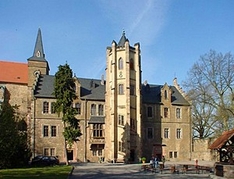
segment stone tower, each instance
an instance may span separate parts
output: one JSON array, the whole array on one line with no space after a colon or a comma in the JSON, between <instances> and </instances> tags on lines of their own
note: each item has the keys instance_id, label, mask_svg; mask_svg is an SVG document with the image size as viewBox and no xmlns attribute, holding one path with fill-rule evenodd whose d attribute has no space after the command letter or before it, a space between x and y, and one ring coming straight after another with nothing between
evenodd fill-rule
<instances>
[{"instance_id":1,"label":"stone tower","mask_svg":"<svg viewBox=\"0 0 234 179\"><path fill-rule=\"evenodd\" d=\"M112 47L107 47L106 54L107 64L106 71L106 84L105 105L106 109L105 130L105 136L106 140L105 145L105 159L108 160L118 161L133 162L138 160L141 155L141 83L141 65L140 44L136 43L133 47L129 45L129 42L125 35L124 31L118 45L114 40L112 43Z\"/></svg>"},{"instance_id":2,"label":"stone tower","mask_svg":"<svg viewBox=\"0 0 234 179\"><path fill-rule=\"evenodd\" d=\"M35 102L35 98L34 94L35 88L37 85L40 75L49 75L49 65L45 58L43 47L41 32L40 28L39 27L34 49L33 56L28 59L28 107L28 112L27 121L29 128L29 132L31 136L31 145L32 149L33 157L35 157L35 135L36 131L35 124Z\"/></svg>"}]
</instances>

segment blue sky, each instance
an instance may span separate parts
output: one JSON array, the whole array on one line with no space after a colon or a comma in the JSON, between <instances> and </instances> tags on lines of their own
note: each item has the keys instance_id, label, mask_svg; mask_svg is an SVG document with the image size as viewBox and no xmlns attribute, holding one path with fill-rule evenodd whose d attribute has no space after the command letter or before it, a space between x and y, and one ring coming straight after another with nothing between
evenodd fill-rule
<instances>
[{"instance_id":1,"label":"blue sky","mask_svg":"<svg viewBox=\"0 0 234 179\"><path fill-rule=\"evenodd\" d=\"M105 73L106 61L106 47L111 45L113 40L118 42L124 29L132 47L137 42L141 44L142 81L146 80L152 84L172 84L173 77L177 77L179 84L187 78L187 73L194 63L198 60L200 56L206 53L211 49L224 53L230 52L234 55L234 0L228 0L140 0L119 0L117 1L105 0L0 0L0 60L14 61L19 62L27 62L27 59L32 56L34 48L38 28L41 28L45 54L50 66L50 74L55 74L59 65L67 62L78 77L93 78L98 79Z\"/></svg>"}]
</instances>

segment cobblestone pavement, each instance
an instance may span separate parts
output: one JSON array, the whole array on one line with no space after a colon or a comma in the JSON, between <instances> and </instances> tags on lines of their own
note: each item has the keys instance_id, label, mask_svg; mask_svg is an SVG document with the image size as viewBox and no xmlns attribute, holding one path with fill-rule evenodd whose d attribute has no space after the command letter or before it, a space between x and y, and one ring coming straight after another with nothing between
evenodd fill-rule
<instances>
[{"instance_id":1,"label":"cobblestone pavement","mask_svg":"<svg viewBox=\"0 0 234 179\"><path fill-rule=\"evenodd\" d=\"M141 168L141 164L107 164L87 163L81 163L77 164L73 164L74 168L72 175L68 178L71 179L104 179L130 179L128 178L135 179L150 179L154 178L161 179L177 179L190 178L195 179L199 178L204 179L213 178L209 172L202 173L198 174L194 171L192 171L186 174L178 173L180 174L172 174L171 175L170 170L166 170L161 173L158 171L154 172L148 171L143 171ZM174 165L179 165L176 163L174 163ZM171 166L171 163L167 164Z\"/></svg>"}]
</instances>

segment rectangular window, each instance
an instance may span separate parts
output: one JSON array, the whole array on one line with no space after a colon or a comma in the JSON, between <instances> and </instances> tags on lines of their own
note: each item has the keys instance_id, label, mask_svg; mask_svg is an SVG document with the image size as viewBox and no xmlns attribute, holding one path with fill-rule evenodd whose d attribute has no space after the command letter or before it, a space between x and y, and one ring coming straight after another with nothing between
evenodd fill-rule
<instances>
[{"instance_id":1,"label":"rectangular window","mask_svg":"<svg viewBox=\"0 0 234 179\"><path fill-rule=\"evenodd\" d=\"M93 104L91 106L91 115L96 115L96 106L97 105Z\"/></svg>"},{"instance_id":2,"label":"rectangular window","mask_svg":"<svg viewBox=\"0 0 234 179\"><path fill-rule=\"evenodd\" d=\"M147 109L147 116L149 117L153 117L153 110L151 106L148 106Z\"/></svg>"},{"instance_id":3,"label":"rectangular window","mask_svg":"<svg viewBox=\"0 0 234 179\"><path fill-rule=\"evenodd\" d=\"M125 152L124 145L124 143L123 142L119 142L119 144L118 148L120 152Z\"/></svg>"},{"instance_id":4,"label":"rectangular window","mask_svg":"<svg viewBox=\"0 0 234 179\"><path fill-rule=\"evenodd\" d=\"M123 95L124 93L124 85L123 84L119 84L119 95Z\"/></svg>"},{"instance_id":5,"label":"rectangular window","mask_svg":"<svg viewBox=\"0 0 234 179\"><path fill-rule=\"evenodd\" d=\"M43 113L49 113L49 102L44 101L43 104Z\"/></svg>"},{"instance_id":6,"label":"rectangular window","mask_svg":"<svg viewBox=\"0 0 234 179\"><path fill-rule=\"evenodd\" d=\"M175 150L174 154L174 158L177 158L177 152Z\"/></svg>"},{"instance_id":7,"label":"rectangular window","mask_svg":"<svg viewBox=\"0 0 234 179\"><path fill-rule=\"evenodd\" d=\"M102 156L102 150L99 149L98 152L98 156Z\"/></svg>"},{"instance_id":8,"label":"rectangular window","mask_svg":"<svg viewBox=\"0 0 234 179\"><path fill-rule=\"evenodd\" d=\"M130 85L130 95L135 95L135 86L134 85Z\"/></svg>"},{"instance_id":9,"label":"rectangular window","mask_svg":"<svg viewBox=\"0 0 234 179\"><path fill-rule=\"evenodd\" d=\"M148 128L147 131L147 138L149 139L153 139L153 128Z\"/></svg>"},{"instance_id":10,"label":"rectangular window","mask_svg":"<svg viewBox=\"0 0 234 179\"><path fill-rule=\"evenodd\" d=\"M181 109L180 108L176 108L176 117L177 119L181 118Z\"/></svg>"},{"instance_id":11,"label":"rectangular window","mask_svg":"<svg viewBox=\"0 0 234 179\"><path fill-rule=\"evenodd\" d=\"M49 135L48 136L49 132L49 126L48 125L44 125L43 128L43 137L48 137Z\"/></svg>"},{"instance_id":12,"label":"rectangular window","mask_svg":"<svg viewBox=\"0 0 234 179\"><path fill-rule=\"evenodd\" d=\"M104 106L101 104L99 104L98 109L98 114L102 116L103 114L104 116L103 112L104 110Z\"/></svg>"},{"instance_id":13,"label":"rectangular window","mask_svg":"<svg viewBox=\"0 0 234 179\"><path fill-rule=\"evenodd\" d=\"M173 158L173 153L171 152L169 152L169 158Z\"/></svg>"},{"instance_id":14,"label":"rectangular window","mask_svg":"<svg viewBox=\"0 0 234 179\"><path fill-rule=\"evenodd\" d=\"M52 137L56 137L56 126L51 126L51 135Z\"/></svg>"},{"instance_id":15,"label":"rectangular window","mask_svg":"<svg viewBox=\"0 0 234 179\"><path fill-rule=\"evenodd\" d=\"M181 139L181 129L179 128L177 128L176 133L176 137L177 139Z\"/></svg>"},{"instance_id":16,"label":"rectangular window","mask_svg":"<svg viewBox=\"0 0 234 179\"><path fill-rule=\"evenodd\" d=\"M93 124L93 137L96 138L102 138L103 136L103 129L102 124Z\"/></svg>"},{"instance_id":17,"label":"rectangular window","mask_svg":"<svg viewBox=\"0 0 234 179\"><path fill-rule=\"evenodd\" d=\"M81 104L79 103L75 103L75 108L77 112L78 115L82 114L81 113Z\"/></svg>"},{"instance_id":18,"label":"rectangular window","mask_svg":"<svg viewBox=\"0 0 234 179\"><path fill-rule=\"evenodd\" d=\"M49 148L44 148L44 151L43 152L45 156L49 156Z\"/></svg>"},{"instance_id":19,"label":"rectangular window","mask_svg":"<svg viewBox=\"0 0 234 179\"><path fill-rule=\"evenodd\" d=\"M51 105L51 114L54 114L56 112L55 107L55 102L52 102Z\"/></svg>"},{"instance_id":20,"label":"rectangular window","mask_svg":"<svg viewBox=\"0 0 234 179\"><path fill-rule=\"evenodd\" d=\"M164 138L169 138L169 128L164 128Z\"/></svg>"},{"instance_id":21,"label":"rectangular window","mask_svg":"<svg viewBox=\"0 0 234 179\"><path fill-rule=\"evenodd\" d=\"M118 118L118 124L124 126L124 116L123 115L119 115Z\"/></svg>"},{"instance_id":22,"label":"rectangular window","mask_svg":"<svg viewBox=\"0 0 234 179\"><path fill-rule=\"evenodd\" d=\"M168 118L168 108L164 108L164 118Z\"/></svg>"},{"instance_id":23,"label":"rectangular window","mask_svg":"<svg viewBox=\"0 0 234 179\"><path fill-rule=\"evenodd\" d=\"M131 118L130 121L130 128L133 130L135 130L135 120Z\"/></svg>"},{"instance_id":24,"label":"rectangular window","mask_svg":"<svg viewBox=\"0 0 234 179\"><path fill-rule=\"evenodd\" d=\"M55 148L50 148L50 154L51 156L55 156Z\"/></svg>"},{"instance_id":25,"label":"rectangular window","mask_svg":"<svg viewBox=\"0 0 234 179\"><path fill-rule=\"evenodd\" d=\"M97 150L93 150L92 152L93 156L97 156Z\"/></svg>"}]
</instances>

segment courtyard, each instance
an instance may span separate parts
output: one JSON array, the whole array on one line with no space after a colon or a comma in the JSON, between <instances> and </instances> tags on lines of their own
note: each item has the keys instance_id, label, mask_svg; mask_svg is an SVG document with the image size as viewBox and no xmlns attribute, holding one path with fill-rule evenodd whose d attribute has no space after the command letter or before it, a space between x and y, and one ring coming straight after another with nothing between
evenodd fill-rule
<instances>
[{"instance_id":1,"label":"courtyard","mask_svg":"<svg viewBox=\"0 0 234 179\"><path fill-rule=\"evenodd\" d=\"M78 178L87 179L93 178L98 179L104 178L107 179L115 179L119 178L128 179L128 178L137 179L158 178L167 179L174 178L172 179L187 178L204 178L202 179L209 178L223 178L214 176L213 172L207 171L202 171L198 172L195 170L189 170L185 173L186 172L182 172L182 167L184 164L193 165L192 161L189 162L183 162L179 163L171 162L167 162L165 166L165 169L162 171L160 171L159 167L156 171L146 170L142 167L142 164L124 164L100 163L81 163L73 164L74 168L73 172L72 173L69 178L70 179L80 179ZM202 165L213 168L212 167L214 162L200 162L200 165ZM170 169L171 169L171 165L176 167L176 172L172 173Z\"/></svg>"}]
</instances>

